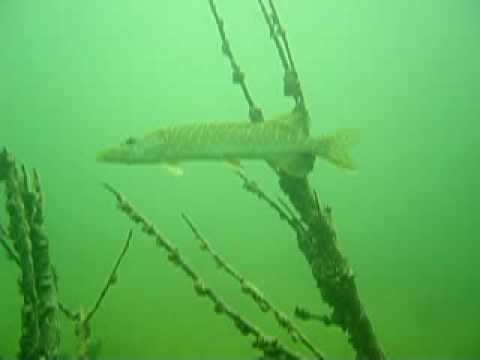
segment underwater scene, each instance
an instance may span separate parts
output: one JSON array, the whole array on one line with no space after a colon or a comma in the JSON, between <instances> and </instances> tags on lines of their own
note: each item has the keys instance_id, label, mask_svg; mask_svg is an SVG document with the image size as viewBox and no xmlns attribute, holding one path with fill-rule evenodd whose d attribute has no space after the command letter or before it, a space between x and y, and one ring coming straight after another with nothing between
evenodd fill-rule
<instances>
[{"instance_id":1,"label":"underwater scene","mask_svg":"<svg viewBox=\"0 0 480 360\"><path fill-rule=\"evenodd\" d=\"M366 1L301 0L105 1L0 1L0 359L409 359L480 360L480 226L480 3L476 0Z\"/></svg>"}]
</instances>

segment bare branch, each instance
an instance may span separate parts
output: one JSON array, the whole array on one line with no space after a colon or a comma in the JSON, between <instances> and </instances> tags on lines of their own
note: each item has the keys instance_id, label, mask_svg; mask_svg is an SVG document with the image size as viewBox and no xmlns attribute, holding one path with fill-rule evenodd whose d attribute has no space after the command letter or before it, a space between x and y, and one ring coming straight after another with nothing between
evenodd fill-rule
<instances>
[{"instance_id":1,"label":"bare branch","mask_svg":"<svg viewBox=\"0 0 480 360\"><path fill-rule=\"evenodd\" d=\"M319 315L311 313L310 311L304 308L296 306L295 311L295 316L300 319L304 321L314 320L322 323L327 326L331 326L332 322L331 318L325 315Z\"/></svg>"},{"instance_id":2,"label":"bare branch","mask_svg":"<svg viewBox=\"0 0 480 360\"><path fill-rule=\"evenodd\" d=\"M285 208L286 204L284 203L280 205L263 191L254 181L249 179L243 172L238 171L237 174L244 182L243 186L245 190L257 196L261 200L265 202L272 208L277 212L281 219L285 221L298 233L303 233L307 231L303 226L300 220L294 215L292 210L288 206Z\"/></svg>"},{"instance_id":3,"label":"bare branch","mask_svg":"<svg viewBox=\"0 0 480 360\"><path fill-rule=\"evenodd\" d=\"M192 231L196 238L196 239L200 241L202 249L208 252L216 262L220 269L223 269L239 283L243 293L250 297L258 306L262 312L267 312L272 311L274 315L275 319L279 326L287 332L291 336L294 341L299 341L314 355L316 360L323 360L324 358L320 351L316 349L309 339L291 322L285 314L284 314L265 297L253 284L246 279L236 270L220 255L214 250L208 241L204 238L188 216L183 213L182 217Z\"/></svg>"},{"instance_id":4,"label":"bare branch","mask_svg":"<svg viewBox=\"0 0 480 360\"><path fill-rule=\"evenodd\" d=\"M206 298L211 301L214 306L215 313L226 315L233 323L238 330L245 336L250 335L254 337L253 347L262 351L265 356L272 358L282 358L294 360L299 360L302 358L295 354L285 347L275 338L266 336L262 331L234 310L219 297L214 290L208 287L200 276L187 262L183 257L179 250L174 247L162 234L121 195L118 191L108 184L104 184L105 188L115 196L118 209L131 219L136 224L141 226L144 233L155 239L156 245L165 250L168 254L168 260L173 264L177 266L192 280L194 289L198 296Z\"/></svg>"},{"instance_id":5,"label":"bare branch","mask_svg":"<svg viewBox=\"0 0 480 360\"><path fill-rule=\"evenodd\" d=\"M275 44L280 59L284 70L284 95L294 97L296 108L306 112L306 108L304 96L301 85L290 48L285 29L282 25L277 11L275 6L273 0L269 0L271 15L269 13L263 1L264 0L258 0L259 5L267 25L269 29L270 35Z\"/></svg>"},{"instance_id":6,"label":"bare branch","mask_svg":"<svg viewBox=\"0 0 480 360\"><path fill-rule=\"evenodd\" d=\"M219 14L213 0L209 0L210 8L215 19L222 43L222 52L229 60L232 71L232 77L234 84L240 85L244 96L249 106L249 112L250 120L256 122L263 121L263 115L261 109L255 105L255 103L246 84L245 75L241 70L234 56L229 42L224 27L224 23Z\"/></svg>"},{"instance_id":7,"label":"bare branch","mask_svg":"<svg viewBox=\"0 0 480 360\"><path fill-rule=\"evenodd\" d=\"M90 321L98 310L109 289L117 282L117 272L120 265L130 245L131 240L133 235L133 230L130 229L125 243L120 254L117 259L111 273L110 274L105 285L100 294L95 304L91 310L86 314L84 322L87 323Z\"/></svg>"}]
</instances>

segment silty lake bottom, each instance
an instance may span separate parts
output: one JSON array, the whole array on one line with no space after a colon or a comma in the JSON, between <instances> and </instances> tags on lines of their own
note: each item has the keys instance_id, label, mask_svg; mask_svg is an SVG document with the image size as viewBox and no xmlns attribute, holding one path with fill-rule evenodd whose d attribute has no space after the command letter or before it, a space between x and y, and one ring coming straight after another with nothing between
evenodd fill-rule
<instances>
[{"instance_id":1,"label":"silty lake bottom","mask_svg":"<svg viewBox=\"0 0 480 360\"><path fill-rule=\"evenodd\" d=\"M14 154L18 164L39 171L42 186L45 223L43 227L49 239L51 261L58 276L58 298L72 310L91 309L106 282L132 227L133 238L118 270L116 283L109 291L91 322L92 342L101 341L100 358L185 359L234 359L258 357L262 354L251 347L253 337L244 337L226 316L216 316L211 302L195 293L190 279L167 259L167 254L116 208L115 198L101 186L105 181L119 190L175 247L202 278L230 307L293 351L311 357L307 349L289 338L269 313L263 314L232 278L205 253L180 215L186 212L214 249L291 319L328 359L352 359L355 355L342 330L313 321L303 322L293 315L296 305L327 316L332 311L322 300L310 267L297 244L295 233L275 212L242 188L243 183L232 168L220 162L204 161L182 164L184 176L172 176L159 165L127 166L97 163L96 154L104 148L164 127L198 121L248 121L248 108L238 87L231 84L231 70L221 51L219 34L207 2L90 0L68 5L61 0L21 3L6 0L0 3L0 145ZM318 160L308 179L323 203L331 207L339 248L353 270L360 297L383 350L390 359L480 359L480 300L478 260L480 249L478 223L479 204L480 82L480 5L475 0L413 2L280 0L275 3L287 32L311 118L311 135L322 135L341 129L357 128L362 139L351 151L358 170L350 173ZM282 95L283 70L257 2L217 0L217 5L233 50L255 100L267 118L292 110L292 101ZM19 292L19 268L2 254L0 261L0 356L14 359L20 348L22 296ZM285 196L278 185L278 176L262 161L244 161L244 172L274 199ZM75 355L78 340L72 322L59 313L60 353ZM8 228L5 183L0 186L0 224Z\"/></svg>"}]
</instances>

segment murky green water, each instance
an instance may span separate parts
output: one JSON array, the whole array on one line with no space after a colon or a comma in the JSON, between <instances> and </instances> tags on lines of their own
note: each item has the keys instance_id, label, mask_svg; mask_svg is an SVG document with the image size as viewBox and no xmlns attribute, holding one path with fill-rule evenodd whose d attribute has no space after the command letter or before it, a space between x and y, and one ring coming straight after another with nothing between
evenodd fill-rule
<instances>
[{"instance_id":1,"label":"murky green water","mask_svg":"<svg viewBox=\"0 0 480 360\"><path fill-rule=\"evenodd\" d=\"M95 1L69 2L54 0L39 2L0 1L0 143L14 152L19 160L40 171L46 198L47 229L52 242L52 256L60 278L60 298L74 309L92 306L132 224L115 209L113 198L99 186L104 180L116 186L176 244L189 261L230 304L269 333L292 345L269 317L261 314L241 293L234 282L218 270L207 255L202 253L179 214L186 211L218 251L289 315L297 303L322 314L327 312L291 230L269 209L241 189L241 181L224 164L204 163L184 166L184 177L172 177L158 166L130 167L99 165L94 160L98 149L168 124L216 119L246 119L247 110L238 89L230 84L230 69L221 54L218 35L206 1ZM351 127L361 130L362 142L355 150L359 171L352 176L319 161L310 179L324 201L333 207L341 247L355 271L361 295L387 354L392 358L425 358L474 359L480 357L478 242L480 107L480 6L476 0L415 2L278 0L278 6L290 38L311 113L313 134ZM214 315L211 304L194 296L189 279L165 260L165 254L135 228L134 242L120 269L118 285L113 288L93 322L94 337L102 339L104 357L155 358L244 358L255 354L248 339L239 335L228 319ZM222 1L218 1L233 47L255 98L268 115L290 110L291 103L281 95L282 70L255 1ZM0 259L0 355L13 356L17 350L21 301L17 289L17 270L13 263ZM330 359L354 357L340 330L305 323L304 330ZM246 163L247 173L273 195L279 194L275 176L263 163ZM62 319L62 351L71 352L74 346L73 325Z\"/></svg>"}]
</instances>

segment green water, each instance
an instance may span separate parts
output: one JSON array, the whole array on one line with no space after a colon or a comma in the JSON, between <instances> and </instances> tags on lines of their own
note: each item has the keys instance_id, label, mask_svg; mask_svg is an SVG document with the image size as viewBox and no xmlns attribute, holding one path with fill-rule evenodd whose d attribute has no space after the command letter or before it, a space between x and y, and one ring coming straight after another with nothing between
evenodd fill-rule
<instances>
[{"instance_id":1,"label":"green water","mask_svg":"<svg viewBox=\"0 0 480 360\"><path fill-rule=\"evenodd\" d=\"M222 163L185 164L183 178L173 177L157 166L127 167L96 164L94 155L100 149L167 124L220 119L246 119L247 109L238 89L230 83L230 69L221 54L218 35L206 1L143 0L26 1L0 1L0 146L6 145L20 161L39 170L44 188L47 222L53 260L59 274L61 299L73 309L92 306L132 224L115 209L114 199L99 186L104 180L117 187L174 242L192 265L229 304L265 330L300 352L274 324L272 318L261 314L199 248L179 214L186 210L215 248L289 315L297 303L319 313L327 312L291 230L270 209L242 190L240 180ZM278 0L278 7L288 32L310 110L313 134L351 127L360 129L362 142L353 152L360 171L353 176L319 161L310 177L322 200L333 206L340 247L355 271L361 296L389 358L480 359L479 218L480 144L480 6L477 0L380 1ZM139 229L135 229L134 241L120 269L118 281L92 322L94 337L103 340L103 357L144 358L246 358L255 355L247 338L240 336L227 318L214 315L210 302L194 296L191 283ZM217 1L232 43L254 97L267 116L291 109L291 102L281 95L282 70L255 1ZM0 355L14 356L17 350L21 301L17 288L18 269L0 256ZM354 358L344 335L338 330L307 322L301 328L329 358ZM273 195L280 194L273 172L262 163L245 163L247 173ZM62 352L72 352L74 341L72 324L62 318Z\"/></svg>"}]
</instances>

